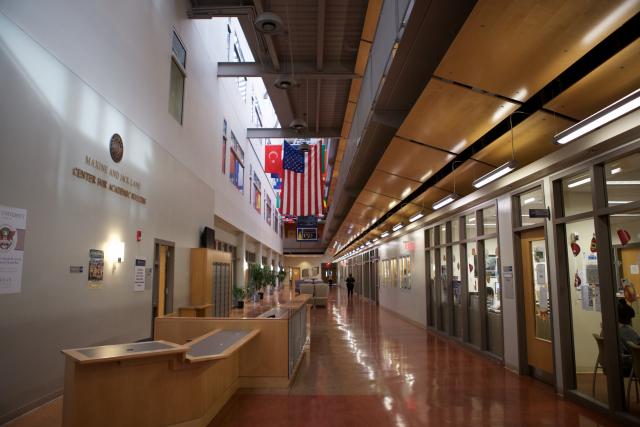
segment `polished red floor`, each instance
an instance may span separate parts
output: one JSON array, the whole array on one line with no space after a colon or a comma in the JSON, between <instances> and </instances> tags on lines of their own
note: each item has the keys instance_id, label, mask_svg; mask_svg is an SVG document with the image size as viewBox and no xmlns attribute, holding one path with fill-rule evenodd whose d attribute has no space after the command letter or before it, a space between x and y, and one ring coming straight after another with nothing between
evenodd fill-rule
<instances>
[{"instance_id":1,"label":"polished red floor","mask_svg":"<svg viewBox=\"0 0 640 427\"><path fill-rule=\"evenodd\" d=\"M210 426L420 426L607 426L616 424L578 405L558 397L553 388L530 378L513 374L500 365L409 323L357 297L347 304L344 290L333 288L327 308L313 308L311 316L311 344L290 390L246 390L236 393L213 421Z\"/></svg>"}]
</instances>

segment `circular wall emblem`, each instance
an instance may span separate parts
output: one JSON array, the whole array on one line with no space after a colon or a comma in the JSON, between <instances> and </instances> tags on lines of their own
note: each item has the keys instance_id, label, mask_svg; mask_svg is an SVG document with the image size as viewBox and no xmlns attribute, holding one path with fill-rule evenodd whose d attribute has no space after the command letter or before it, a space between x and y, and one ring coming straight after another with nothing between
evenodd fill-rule
<instances>
[{"instance_id":1,"label":"circular wall emblem","mask_svg":"<svg viewBox=\"0 0 640 427\"><path fill-rule=\"evenodd\" d=\"M109 149L112 160L117 163L121 161L123 157L124 152L124 148L122 139L119 134L116 133L111 137Z\"/></svg>"},{"instance_id":2,"label":"circular wall emblem","mask_svg":"<svg viewBox=\"0 0 640 427\"><path fill-rule=\"evenodd\" d=\"M9 251L16 247L15 246L17 241L17 234L16 230L11 227L7 225L2 225L0 228L0 251Z\"/></svg>"}]
</instances>

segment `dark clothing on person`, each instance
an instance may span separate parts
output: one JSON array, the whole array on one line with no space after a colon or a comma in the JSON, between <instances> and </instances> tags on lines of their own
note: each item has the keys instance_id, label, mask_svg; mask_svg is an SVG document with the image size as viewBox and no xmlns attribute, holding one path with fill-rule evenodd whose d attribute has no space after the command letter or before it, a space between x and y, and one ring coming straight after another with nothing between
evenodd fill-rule
<instances>
[{"instance_id":1,"label":"dark clothing on person","mask_svg":"<svg viewBox=\"0 0 640 427\"><path fill-rule=\"evenodd\" d=\"M352 297L353 295L353 291L355 284L355 279L351 276L350 276L346 279L346 283L348 292L348 297Z\"/></svg>"}]
</instances>

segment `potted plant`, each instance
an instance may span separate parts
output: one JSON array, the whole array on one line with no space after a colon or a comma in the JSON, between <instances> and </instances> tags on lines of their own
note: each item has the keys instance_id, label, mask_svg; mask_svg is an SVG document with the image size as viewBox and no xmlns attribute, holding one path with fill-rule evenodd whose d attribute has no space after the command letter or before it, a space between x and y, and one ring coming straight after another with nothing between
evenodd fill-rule
<instances>
[{"instance_id":1,"label":"potted plant","mask_svg":"<svg viewBox=\"0 0 640 427\"><path fill-rule=\"evenodd\" d=\"M261 300L264 295L263 291L264 283L264 273L263 269L260 265L256 263L252 263L249 267L248 275L249 279L249 285L252 293L258 292Z\"/></svg>"},{"instance_id":2,"label":"potted plant","mask_svg":"<svg viewBox=\"0 0 640 427\"><path fill-rule=\"evenodd\" d=\"M235 300L236 303L236 307L240 309L244 308L244 304L245 290L244 288L234 288L233 292L233 296Z\"/></svg>"},{"instance_id":3,"label":"potted plant","mask_svg":"<svg viewBox=\"0 0 640 427\"><path fill-rule=\"evenodd\" d=\"M285 279L286 274L284 268L280 267L277 275L278 281L278 282L282 286Z\"/></svg>"},{"instance_id":4,"label":"potted plant","mask_svg":"<svg viewBox=\"0 0 640 427\"><path fill-rule=\"evenodd\" d=\"M269 286L269 293L271 294L276 283L276 276L277 278L275 271L270 267L265 265L263 268L264 286Z\"/></svg>"}]
</instances>

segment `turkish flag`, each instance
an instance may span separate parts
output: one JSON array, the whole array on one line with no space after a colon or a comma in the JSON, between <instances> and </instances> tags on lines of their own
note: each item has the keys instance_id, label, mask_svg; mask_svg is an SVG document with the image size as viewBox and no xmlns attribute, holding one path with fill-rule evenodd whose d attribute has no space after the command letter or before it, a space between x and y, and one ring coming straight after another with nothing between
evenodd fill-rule
<instances>
[{"instance_id":1,"label":"turkish flag","mask_svg":"<svg viewBox=\"0 0 640 427\"><path fill-rule=\"evenodd\" d=\"M282 149L282 145L277 145L274 144L270 145L265 145L265 172L279 174L281 177L283 174Z\"/></svg>"}]
</instances>

